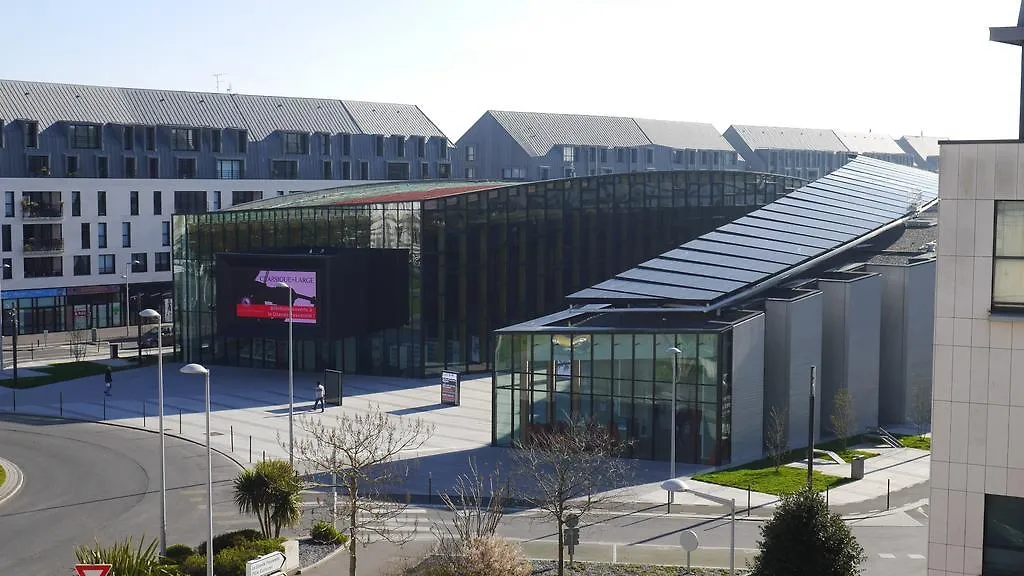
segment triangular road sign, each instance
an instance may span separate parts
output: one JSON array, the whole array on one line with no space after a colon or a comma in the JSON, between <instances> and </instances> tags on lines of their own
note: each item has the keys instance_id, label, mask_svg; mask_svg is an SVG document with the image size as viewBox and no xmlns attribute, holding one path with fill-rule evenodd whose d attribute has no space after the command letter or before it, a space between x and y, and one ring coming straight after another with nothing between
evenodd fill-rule
<instances>
[{"instance_id":1,"label":"triangular road sign","mask_svg":"<svg viewBox=\"0 0 1024 576\"><path fill-rule=\"evenodd\" d=\"M74 567L79 576L108 576L112 566L111 564L79 564Z\"/></svg>"}]
</instances>

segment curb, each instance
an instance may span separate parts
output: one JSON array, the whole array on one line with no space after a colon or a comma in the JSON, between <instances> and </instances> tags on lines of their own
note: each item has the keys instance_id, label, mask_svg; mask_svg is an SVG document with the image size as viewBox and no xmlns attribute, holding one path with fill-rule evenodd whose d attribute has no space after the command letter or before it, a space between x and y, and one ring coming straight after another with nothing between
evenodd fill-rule
<instances>
[{"instance_id":1,"label":"curb","mask_svg":"<svg viewBox=\"0 0 1024 576\"><path fill-rule=\"evenodd\" d=\"M291 574L300 574L304 571L313 569L323 564L332 559L343 551L347 552L348 550L347 545L342 545L319 560L308 566L301 567Z\"/></svg>"},{"instance_id":2,"label":"curb","mask_svg":"<svg viewBox=\"0 0 1024 576\"><path fill-rule=\"evenodd\" d=\"M4 483L0 488L0 506L18 493L24 482L24 476L20 468L8 460L0 457L0 468L3 468L6 473L6 479Z\"/></svg>"}]
</instances>

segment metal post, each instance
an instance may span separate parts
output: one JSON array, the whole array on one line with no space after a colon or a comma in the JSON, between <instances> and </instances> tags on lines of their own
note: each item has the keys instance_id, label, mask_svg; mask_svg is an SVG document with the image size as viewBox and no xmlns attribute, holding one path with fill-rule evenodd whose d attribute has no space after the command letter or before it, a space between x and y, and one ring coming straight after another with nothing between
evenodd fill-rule
<instances>
[{"instance_id":1,"label":"metal post","mask_svg":"<svg viewBox=\"0 0 1024 576\"><path fill-rule=\"evenodd\" d=\"M104 395L102 399L103 401L103 420L106 420L107 418L106 399L106 395Z\"/></svg>"},{"instance_id":2,"label":"metal post","mask_svg":"<svg viewBox=\"0 0 1024 576\"><path fill-rule=\"evenodd\" d=\"M18 334L19 329L18 308L16 303L12 309L13 314L12 321L12 350L13 372L13 384L15 388L17 388L18 382Z\"/></svg>"},{"instance_id":3,"label":"metal post","mask_svg":"<svg viewBox=\"0 0 1024 576\"><path fill-rule=\"evenodd\" d=\"M886 510L889 510L890 506L890 484L891 480L887 478L887 484L886 505Z\"/></svg>"},{"instance_id":4,"label":"metal post","mask_svg":"<svg viewBox=\"0 0 1024 576\"><path fill-rule=\"evenodd\" d=\"M289 463L294 468L294 438L293 423L294 401L294 367L293 363L294 357L293 328L293 310L294 290L289 285L289 324L288 329L289 351L289 454Z\"/></svg>"},{"instance_id":5,"label":"metal post","mask_svg":"<svg viewBox=\"0 0 1024 576\"><path fill-rule=\"evenodd\" d=\"M428 471L428 505L432 503L432 472Z\"/></svg>"},{"instance_id":6,"label":"metal post","mask_svg":"<svg viewBox=\"0 0 1024 576\"><path fill-rule=\"evenodd\" d=\"M336 529L337 509L338 501L336 471L332 471L331 475L332 505L332 524ZM332 461L332 465L334 464Z\"/></svg>"},{"instance_id":7,"label":"metal post","mask_svg":"<svg viewBox=\"0 0 1024 576\"><path fill-rule=\"evenodd\" d=\"M230 449L233 454L234 448L234 447L233 424L230 427L230 444L231 448Z\"/></svg>"},{"instance_id":8,"label":"metal post","mask_svg":"<svg viewBox=\"0 0 1024 576\"><path fill-rule=\"evenodd\" d=\"M62 418L63 415L63 391L59 392L59 414Z\"/></svg>"},{"instance_id":9,"label":"metal post","mask_svg":"<svg viewBox=\"0 0 1024 576\"><path fill-rule=\"evenodd\" d=\"M250 434L249 439L249 455L248 460L251 464L252 460L252 437Z\"/></svg>"},{"instance_id":10,"label":"metal post","mask_svg":"<svg viewBox=\"0 0 1024 576\"><path fill-rule=\"evenodd\" d=\"M816 366L810 366L810 383L809 406L808 437L807 460L807 486L809 490L813 490L813 470L814 448L814 431L815 409L815 388Z\"/></svg>"},{"instance_id":11,"label":"metal post","mask_svg":"<svg viewBox=\"0 0 1024 576\"><path fill-rule=\"evenodd\" d=\"M206 556L207 564L207 576L214 576L213 567L213 540L214 536L213 519L213 485L211 440L210 412L211 408L210 395L210 374L208 369L204 376L205 384L206 435L206 448L208 465L208 548Z\"/></svg>"},{"instance_id":12,"label":"metal post","mask_svg":"<svg viewBox=\"0 0 1024 576\"><path fill-rule=\"evenodd\" d=\"M676 475L676 401L677 372L678 370L677 364L678 356L673 352L672 389L671 409L672 413L671 422L670 459L670 477L675 479Z\"/></svg>"},{"instance_id":13,"label":"metal post","mask_svg":"<svg viewBox=\"0 0 1024 576\"><path fill-rule=\"evenodd\" d=\"M731 514L731 525L730 548L730 568L729 572L730 576L735 576L736 537L735 503L735 499L731 499L731 506L730 510Z\"/></svg>"},{"instance_id":14,"label":"metal post","mask_svg":"<svg viewBox=\"0 0 1024 576\"><path fill-rule=\"evenodd\" d=\"M123 313L125 321L126 334L126 338L130 336L129 322L130 308L130 294L129 281L131 267L131 263L130 261L126 263L125 286L125 292L126 296L125 303L125 309Z\"/></svg>"},{"instance_id":15,"label":"metal post","mask_svg":"<svg viewBox=\"0 0 1024 576\"><path fill-rule=\"evenodd\" d=\"M747 514L748 518L750 516L751 506L751 487L748 483L747 497L748 495L747 501L748 499L747 508Z\"/></svg>"},{"instance_id":16,"label":"metal post","mask_svg":"<svg viewBox=\"0 0 1024 576\"><path fill-rule=\"evenodd\" d=\"M180 408L179 411L179 434L182 434L182 412Z\"/></svg>"},{"instance_id":17,"label":"metal post","mask_svg":"<svg viewBox=\"0 0 1024 576\"><path fill-rule=\"evenodd\" d=\"M144 399L142 402L142 409L143 421L144 429L146 426L146 403Z\"/></svg>"},{"instance_id":18,"label":"metal post","mask_svg":"<svg viewBox=\"0 0 1024 576\"><path fill-rule=\"evenodd\" d=\"M161 524L160 533L160 541L161 555L165 555L167 547L166 484L166 453L164 423L164 387L162 341L162 318L158 313L157 318L157 342L158 364L158 416L160 451L160 485L161 497L160 520ZM179 411L179 433L181 428L180 409ZM212 539L210 544L212 552Z\"/></svg>"}]
</instances>

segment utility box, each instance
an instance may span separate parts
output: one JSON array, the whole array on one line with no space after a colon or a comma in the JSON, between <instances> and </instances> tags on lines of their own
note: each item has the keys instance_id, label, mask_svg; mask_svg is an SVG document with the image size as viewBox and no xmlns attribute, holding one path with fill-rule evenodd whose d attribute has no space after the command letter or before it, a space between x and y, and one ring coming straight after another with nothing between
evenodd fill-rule
<instances>
[{"instance_id":1,"label":"utility box","mask_svg":"<svg viewBox=\"0 0 1024 576\"><path fill-rule=\"evenodd\" d=\"M119 355L119 343L109 343L110 355L110 359L118 359Z\"/></svg>"},{"instance_id":2,"label":"utility box","mask_svg":"<svg viewBox=\"0 0 1024 576\"><path fill-rule=\"evenodd\" d=\"M865 461L863 457L858 456L853 459L851 463L851 480L861 480L864 476L864 463Z\"/></svg>"}]
</instances>

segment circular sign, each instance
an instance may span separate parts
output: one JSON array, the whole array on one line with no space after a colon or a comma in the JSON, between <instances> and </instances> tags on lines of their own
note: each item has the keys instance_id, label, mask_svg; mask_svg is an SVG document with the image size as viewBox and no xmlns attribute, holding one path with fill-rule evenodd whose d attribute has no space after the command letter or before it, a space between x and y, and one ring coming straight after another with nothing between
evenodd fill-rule
<instances>
[{"instance_id":1,"label":"circular sign","mask_svg":"<svg viewBox=\"0 0 1024 576\"><path fill-rule=\"evenodd\" d=\"M699 543L697 534L691 530L687 530L680 533L680 544L682 548L688 552L694 552L698 547Z\"/></svg>"},{"instance_id":2,"label":"circular sign","mask_svg":"<svg viewBox=\"0 0 1024 576\"><path fill-rule=\"evenodd\" d=\"M578 524L578 515L574 514L567 514L565 520L565 524L570 528L576 528Z\"/></svg>"}]
</instances>

